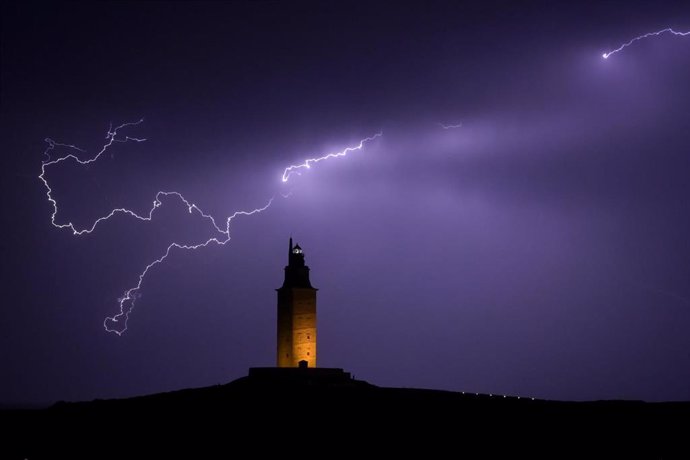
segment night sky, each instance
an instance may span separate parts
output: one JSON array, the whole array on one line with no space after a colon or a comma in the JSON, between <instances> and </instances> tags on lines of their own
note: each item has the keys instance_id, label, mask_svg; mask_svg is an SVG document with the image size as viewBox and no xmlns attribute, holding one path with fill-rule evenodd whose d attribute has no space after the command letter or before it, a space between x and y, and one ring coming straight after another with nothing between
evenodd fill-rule
<instances>
[{"instance_id":1,"label":"night sky","mask_svg":"<svg viewBox=\"0 0 690 460\"><path fill-rule=\"evenodd\" d=\"M282 283L290 235L303 247L318 296L319 366L341 367L374 384L565 399L689 400L690 384L690 38L666 34L638 42L605 60L601 55L640 34L669 27L690 32L690 7L652 2L417 2L96 3L2 3L0 110L2 165L2 298L0 310L0 403L19 403L121 397L223 383L247 374L247 367L275 365L276 290ZM82 237L51 226L51 209L40 175L46 136L96 154L104 144L109 125L145 119L121 133L148 141L117 143L88 167L65 160L46 174L60 207L55 221L85 227L118 206L147 214L158 190L177 191L222 222L235 211L257 209L277 197L265 212L232 220L230 243L193 251L175 250L146 276L124 335L105 332L102 320L118 312L118 300L150 262L161 256L171 242L200 243L210 236L209 224L173 198L165 199L150 223L119 214ZM380 131L384 135L345 157L324 161L282 184L284 167L351 146ZM446 130L438 123L463 125Z\"/></svg>"}]
</instances>

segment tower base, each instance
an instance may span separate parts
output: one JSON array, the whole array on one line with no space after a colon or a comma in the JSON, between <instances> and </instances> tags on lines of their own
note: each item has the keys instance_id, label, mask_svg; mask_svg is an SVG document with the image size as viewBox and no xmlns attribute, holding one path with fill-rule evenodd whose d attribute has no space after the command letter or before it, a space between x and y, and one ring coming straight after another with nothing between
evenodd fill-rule
<instances>
[{"instance_id":1,"label":"tower base","mask_svg":"<svg viewBox=\"0 0 690 460\"><path fill-rule=\"evenodd\" d=\"M325 368L321 367L317 368L299 367L255 367L249 369L248 378L254 382L284 384L286 383L297 384L321 385L344 384L348 384L354 382L351 374L340 368Z\"/></svg>"}]
</instances>

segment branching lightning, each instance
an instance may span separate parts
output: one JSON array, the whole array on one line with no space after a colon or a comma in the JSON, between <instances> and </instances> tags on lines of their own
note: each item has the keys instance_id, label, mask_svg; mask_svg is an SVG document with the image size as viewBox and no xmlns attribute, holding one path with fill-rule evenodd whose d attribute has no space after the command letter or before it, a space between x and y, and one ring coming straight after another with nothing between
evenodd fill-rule
<instances>
[{"instance_id":1,"label":"branching lightning","mask_svg":"<svg viewBox=\"0 0 690 460\"><path fill-rule=\"evenodd\" d=\"M265 206L249 211L237 211L227 218L224 231L218 227L214 218L204 213L195 205L190 203L180 194L176 192L159 192L153 207L150 213L150 217L154 210L161 205L158 196L162 194L167 195L176 195L187 206L190 213L196 211L203 217L210 220L215 229L224 237L213 237L203 242L192 245L177 243L175 242L170 244L162 256L147 265L145 269L139 274L137 285L127 290L122 297L118 299L119 307L119 312L115 315L104 320L103 324L106 331L115 333L121 336L127 329L127 324L130 314L134 307L135 302L139 296L139 291L146 275L150 269L164 261L169 255L173 248L188 250L195 250L201 248L206 247L212 243L218 245L224 245L230 241L230 223L236 217L242 215L248 216L264 211L271 205L274 198L271 198Z\"/></svg>"},{"instance_id":2,"label":"branching lightning","mask_svg":"<svg viewBox=\"0 0 690 460\"><path fill-rule=\"evenodd\" d=\"M123 143L129 141L144 142L144 139L127 136L118 136L118 132L124 128L140 124L143 120L123 124L114 128L110 126L106 135L107 142L96 155L84 160L72 153L51 160L51 153L57 146L84 153L86 152L75 145L59 143L47 138L48 147L44 153L46 160L42 162L39 178L43 183L46 189L46 195L53 208L51 216L51 224L59 229L69 228L74 235L91 234L100 223L109 219L118 214L124 214L142 221L151 221L155 212L162 204L161 197L175 197L187 206L189 213L197 213L204 219L209 221L216 231L217 235L197 244L183 244L175 242L169 245L163 255L149 264L145 268L139 275L137 285L124 292L123 296L118 300L119 312L115 315L104 320L103 324L106 331L121 335L127 330L127 323L145 277L151 268L163 262L169 255L173 248L188 250L193 250L205 247L211 244L224 245L230 240L230 223L236 217L242 215L249 216L266 210L272 203L273 197L262 207L249 211L238 211L226 218L224 226L220 227L213 216L204 212L196 205L187 200L181 193L173 191L159 191L156 195L152 206L146 215L141 215L131 210L124 208L116 208L106 215L95 220L91 226L79 229L72 222L62 223L57 223L58 205L56 200L52 195L52 190L46 178L47 168L68 160L73 161L81 165L86 165L97 161L107 149L117 142Z\"/></svg>"},{"instance_id":3,"label":"branching lightning","mask_svg":"<svg viewBox=\"0 0 690 460\"><path fill-rule=\"evenodd\" d=\"M442 128L446 130L453 129L461 128L462 127L462 123L454 124L446 124L439 122L438 125Z\"/></svg>"},{"instance_id":4,"label":"branching lightning","mask_svg":"<svg viewBox=\"0 0 690 460\"><path fill-rule=\"evenodd\" d=\"M678 36L686 36L690 35L690 31L686 32L679 32L675 31L671 28L667 28L654 32L650 32L643 35L638 36L623 44L616 49L603 53L602 56L604 59L608 59L612 55L621 51L636 42L653 36L657 36L661 35L665 33L669 33Z\"/></svg>"},{"instance_id":5,"label":"branching lightning","mask_svg":"<svg viewBox=\"0 0 690 460\"><path fill-rule=\"evenodd\" d=\"M86 151L73 145L58 143L49 138L44 139L48 146L44 152L46 160L42 162L41 169L41 173L38 177L43 183L46 189L46 195L53 208L51 216L51 221L52 225L58 228L69 228L76 235L81 235L85 233L91 233L100 222L108 219L118 213L124 213L141 220L151 220L140 216L133 212L125 209L115 209L109 214L96 220L91 227L78 230L72 222L62 224L56 223L56 216L58 212L57 202L52 196L52 190L45 177L46 172L46 168L68 160L74 161L81 165L87 165L96 161L109 148L116 142L124 143L128 141L143 142L147 139L136 138L127 136L123 138L117 138L118 131L129 126L134 126L143 122L143 119L136 122L125 123L113 129L112 123L105 137L107 141L98 153L90 158L83 160L71 153L57 158L58 159L51 159L51 152L57 147L64 147L84 153Z\"/></svg>"},{"instance_id":6,"label":"branching lightning","mask_svg":"<svg viewBox=\"0 0 690 460\"><path fill-rule=\"evenodd\" d=\"M302 174L298 171L301 169L310 169L312 164L328 159L346 156L349 152L362 149L366 143L371 141L383 135L381 131L372 136L362 139L357 146L348 147L341 151L328 154L320 157L307 159L302 163L295 165L291 165L285 168L282 177L282 182L287 182L292 174Z\"/></svg>"},{"instance_id":7,"label":"branching lightning","mask_svg":"<svg viewBox=\"0 0 690 460\"><path fill-rule=\"evenodd\" d=\"M131 126L136 126L143 122L143 120L122 124L114 128L110 126L105 137L107 141L96 155L83 160L73 152L87 153L76 145L59 143L49 138L44 139L48 145L44 153L45 160L41 163L41 173L39 177L46 189L46 196L52 207L51 223L55 228L71 230L73 234L79 236L92 233L100 223L108 220L119 213L147 222L152 221L155 211L164 203L160 200L165 197L174 197L186 206L190 214L196 213L213 226L216 235L196 244L171 243L160 257L149 263L139 275L137 285L126 290L118 300L119 312L113 316L105 318L103 324L106 331L116 333L119 337L127 330L129 317L140 294L140 289L149 270L166 260L173 249L194 250L207 247L212 244L222 246L230 241L230 224L237 216L248 216L263 212L271 206L275 197L270 198L264 206L248 211L237 211L225 219L224 224L220 226L212 215L206 213L195 204L186 199L181 193L174 191L158 191L149 212L142 215L125 208L115 208L106 215L98 218L89 226L78 228L73 222L61 223L57 222L58 206L57 200L51 195L53 191L46 178L47 168L65 161L72 161L80 165L87 165L96 161L115 143L136 142L143 142L147 139L118 135L119 131ZM381 132L362 140L358 145L317 158L308 159L303 163L285 168L282 181L286 183L290 175L302 168L310 168L310 164L330 158L345 156L351 151L362 149L365 143L381 136ZM52 159L51 155L57 147L69 149L71 153ZM287 198L293 194L291 190L286 193L281 193L282 198Z\"/></svg>"}]
</instances>

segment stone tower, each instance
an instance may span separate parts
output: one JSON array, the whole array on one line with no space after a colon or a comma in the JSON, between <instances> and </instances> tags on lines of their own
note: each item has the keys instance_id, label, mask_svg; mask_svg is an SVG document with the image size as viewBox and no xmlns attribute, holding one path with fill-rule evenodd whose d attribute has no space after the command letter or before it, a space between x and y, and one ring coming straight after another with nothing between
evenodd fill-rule
<instances>
[{"instance_id":1,"label":"stone tower","mask_svg":"<svg viewBox=\"0 0 690 460\"><path fill-rule=\"evenodd\" d=\"M298 367L301 360L306 362L309 367L316 367L316 289L312 287L309 278L309 267L305 265L304 254L299 245L293 246L292 238L290 238L288 264L285 268L285 278L282 287L276 290L278 294L277 321L277 367Z\"/></svg>"}]
</instances>

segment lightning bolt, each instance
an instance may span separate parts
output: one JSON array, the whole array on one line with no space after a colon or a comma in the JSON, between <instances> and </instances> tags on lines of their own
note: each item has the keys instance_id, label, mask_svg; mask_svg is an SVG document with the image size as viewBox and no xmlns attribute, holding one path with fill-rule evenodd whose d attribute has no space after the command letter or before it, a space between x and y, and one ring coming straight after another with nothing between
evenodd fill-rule
<instances>
[{"instance_id":1,"label":"lightning bolt","mask_svg":"<svg viewBox=\"0 0 690 460\"><path fill-rule=\"evenodd\" d=\"M667 28L654 32L650 32L643 35L638 36L623 44L616 49L603 53L602 56L604 59L608 59L612 55L621 51L636 42L653 36L657 36L661 35L665 33L669 33L678 36L685 36L690 35L690 31L686 32L679 32L675 31L671 28Z\"/></svg>"},{"instance_id":2,"label":"lightning bolt","mask_svg":"<svg viewBox=\"0 0 690 460\"><path fill-rule=\"evenodd\" d=\"M143 142L147 139L136 138L127 136L123 138L117 138L118 131L129 126L136 126L143 122L143 118L138 121L122 124L113 129L112 124L110 125L106 135L107 141L98 153L90 158L83 160L71 153L53 160L50 154L57 147L64 147L84 153L86 151L73 145L58 143L49 138L44 139L48 146L44 152L45 159L41 165L41 173L38 177L43 183L46 189L46 195L53 208L51 216L51 224L59 229L68 228L72 231L74 235L81 235L85 233L91 233L99 223L109 218L118 213L125 213L141 220L151 220L140 216L133 212L125 209L115 209L109 214L96 220L91 227L78 230L72 222L62 224L56 223L56 216L58 212L58 207L57 202L52 195L52 190L45 177L47 168L65 161L71 160L81 165L87 165L96 161L116 142L124 143L130 141Z\"/></svg>"},{"instance_id":3,"label":"lightning bolt","mask_svg":"<svg viewBox=\"0 0 690 460\"><path fill-rule=\"evenodd\" d=\"M182 202L190 214L198 214L214 228L215 235L204 241L195 244L171 243L160 257L149 263L139 275L137 285L126 290L118 300L119 310L117 314L104 318L103 325L106 331L114 333L120 336L127 330L129 317L134 308L136 300L141 296L140 291L145 278L150 270L167 259L173 249L186 250L194 250L213 245L223 246L230 241L230 225L233 219L240 216L249 216L263 212L271 206L275 197L270 198L264 206L248 211L237 211L226 218L222 226L218 225L216 219L188 200L181 193L174 191L158 191L149 212L142 215L125 208L115 208L107 214L98 218L89 226L78 228L73 222L61 223L57 222L58 206L57 200L51 195L53 191L46 177L48 168L65 161L71 161L81 165L87 165L96 161L115 143L143 142L147 139L118 135L119 131L142 123L144 119L134 122L124 123L114 128L110 125L106 134L106 142L95 155L83 160L73 152L53 159L51 154L59 147L82 153L86 151L72 144L59 143L49 138L44 139L48 145L44 153L45 160L41 162L41 173L38 177L42 182L46 190L46 196L52 207L51 224L58 229L69 229L75 235L91 234L99 224L118 214L124 214L141 221L149 222L153 220L155 211L163 204L162 198L172 197ZM298 169L309 168L311 164L330 158L341 157L354 150L361 150L365 143L381 136L381 132L361 140L358 145L317 158L308 159L302 164L290 166L283 171L283 183L294 173L299 174ZM280 193L283 198L291 197L292 189L286 193Z\"/></svg>"},{"instance_id":4,"label":"lightning bolt","mask_svg":"<svg viewBox=\"0 0 690 460\"><path fill-rule=\"evenodd\" d=\"M119 312L113 316L105 318L103 325L106 331L121 335L127 330L127 323L136 301L140 296L139 292L146 275L152 268L161 263L168 257L173 249L194 250L214 244L219 245L226 245L230 240L230 225L232 220L239 216L249 216L266 210L272 203L274 198L269 199L265 206L248 211L238 211L226 218L223 227L218 225L215 218L185 198L181 193L173 191L159 191L156 195L151 208L146 215L141 215L131 210L124 208L116 208L106 215L98 218L89 226L79 229L73 222L61 223L57 222L58 204L52 193L52 189L49 184L46 175L48 168L64 161L72 161L82 165L87 165L96 161L115 143L124 143L130 141L143 142L147 139L118 135L121 129L140 124L143 120L135 122L125 123L114 128L110 126L106 135L107 141L96 155L83 160L73 153L67 154L52 160L51 153L58 147L63 147L77 152L86 153L83 149L71 144L58 143L49 138L45 139L48 145L44 154L46 160L42 161L40 178L46 190L46 196L52 206L51 223L55 228L71 230L73 234L79 236L92 233L100 223L108 220L117 214L124 214L142 221L151 221L156 210L162 206L162 197L173 197L180 200L186 206L190 214L196 213L211 224L217 234L205 241L195 244L183 244L175 242L170 244L162 256L147 265L139 275L137 285L125 291L122 297L118 299Z\"/></svg>"},{"instance_id":5,"label":"lightning bolt","mask_svg":"<svg viewBox=\"0 0 690 460\"><path fill-rule=\"evenodd\" d=\"M451 129L456 129L462 127L462 123L455 124L451 124L447 125L439 122L438 125L444 129L446 130Z\"/></svg>"},{"instance_id":6,"label":"lightning bolt","mask_svg":"<svg viewBox=\"0 0 690 460\"><path fill-rule=\"evenodd\" d=\"M348 147L338 152L330 153L320 157L307 159L302 163L295 165L291 165L285 168L282 177L282 182L287 182L292 174L296 174L300 175L299 169L310 169L312 164L329 159L346 156L348 153L357 150L362 150L366 143L374 140L382 135L382 132L378 132L372 136L362 139L356 146Z\"/></svg>"},{"instance_id":7,"label":"lightning bolt","mask_svg":"<svg viewBox=\"0 0 690 460\"><path fill-rule=\"evenodd\" d=\"M190 203L180 194L176 192L159 192L159 194L170 194L178 196L183 203L188 206L189 213L196 211L203 217L210 220L217 231L224 236L220 239L217 237L213 237L203 242L192 245L177 243L175 242L170 244L162 256L147 265L143 271L139 274L137 285L127 290L122 297L118 299L119 307L119 311L115 316L105 318L103 325L106 331L115 333L120 337L127 329L127 324L130 314L134 307L135 302L140 296L139 291L146 275L150 269L163 262L170 254L172 249L193 250L206 247L212 243L218 245L222 246L230 241L230 224L233 219L238 216L243 215L247 216L259 213L269 208L275 198L271 198L265 206L249 211L237 211L227 218L225 224L225 229L221 230L217 225L213 217L204 213L195 205ZM161 205L157 194L157 201L154 201L154 206L151 211L151 215L155 209Z\"/></svg>"}]
</instances>

